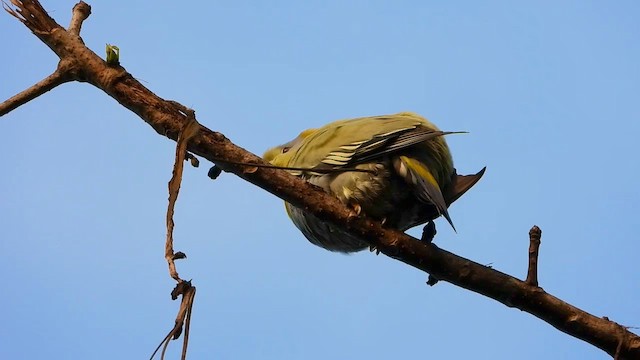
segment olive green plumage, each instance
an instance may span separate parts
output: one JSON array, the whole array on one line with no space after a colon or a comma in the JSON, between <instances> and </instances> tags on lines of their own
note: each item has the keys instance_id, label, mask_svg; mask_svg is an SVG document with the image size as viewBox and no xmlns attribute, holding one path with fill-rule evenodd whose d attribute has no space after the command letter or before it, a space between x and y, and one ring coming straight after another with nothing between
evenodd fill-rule
<instances>
[{"instance_id":1,"label":"olive green plumage","mask_svg":"<svg viewBox=\"0 0 640 360\"><path fill-rule=\"evenodd\" d=\"M405 112L397 114L336 121L317 129L304 130L295 140L264 152L264 159L276 166L301 168L306 170L288 170L292 173L322 188L356 210L383 222L385 226L403 231L414 226L430 221L441 215L453 226L447 207L478 181L485 169L475 175L461 176L456 174L450 152L444 136L453 132L442 132L436 126L417 114ZM353 252L365 249L368 245L355 237L285 202L288 215L309 241L330 251ZM367 171L348 171L353 168Z\"/></svg>"}]
</instances>

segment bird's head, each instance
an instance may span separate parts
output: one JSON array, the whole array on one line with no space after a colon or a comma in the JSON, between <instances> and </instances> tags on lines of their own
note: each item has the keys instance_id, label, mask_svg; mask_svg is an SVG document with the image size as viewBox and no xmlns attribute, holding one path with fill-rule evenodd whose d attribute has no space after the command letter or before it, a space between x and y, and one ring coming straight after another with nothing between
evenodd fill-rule
<instances>
[{"instance_id":1,"label":"bird's head","mask_svg":"<svg viewBox=\"0 0 640 360\"><path fill-rule=\"evenodd\" d=\"M271 163L272 165L284 167L288 165L291 158L296 152L299 147L306 138L318 130L316 129L308 129L303 131L294 139L286 143L269 149L263 155L263 159L267 162Z\"/></svg>"}]
</instances>

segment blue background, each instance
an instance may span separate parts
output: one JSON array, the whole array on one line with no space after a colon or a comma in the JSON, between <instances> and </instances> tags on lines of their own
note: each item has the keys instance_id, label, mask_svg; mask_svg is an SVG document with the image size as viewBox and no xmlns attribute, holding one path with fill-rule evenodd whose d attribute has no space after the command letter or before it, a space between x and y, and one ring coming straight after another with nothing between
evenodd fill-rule
<instances>
[{"instance_id":1,"label":"blue background","mask_svg":"<svg viewBox=\"0 0 640 360\"><path fill-rule=\"evenodd\" d=\"M640 164L637 151L640 111L640 3L633 1L440 2L434 1L282 1L260 2L92 1L93 14L84 24L82 35L87 45L103 57L105 42L120 46L122 64L151 91L195 109L200 122L256 154L295 137L300 130L344 118L415 110L446 130L467 130L471 134L448 137L458 170L467 174L488 166L483 180L449 210L459 233L455 234L441 219L436 243L443 248L523 279L526 273L529 228L536 223L543 229L539 276L543 289L597 316L606 316L627 326L640 326L638 214ZM160 136L136 116L89 84L66 83L0 119L0 228L0 271L5 279L0 332L0 358L61 358L78 359L147 358L173 323L178 304L170 300L171 281L163 256L167 184L171 174L175 143ZM188 259L177 263L180 275L197 285L189 353L191 359L400 359L404 358L491 359L607 359L606 353L561 332L530 315L446 283L428 288L425 274L386 257L364 252L349 256L330 253L309 244L287 219L280 199L227 173L213 183L206 175L207 162L197 169L187 167L176 211L176 249L187 253ZM3 37L0 96L4 100L48 75L58 63L54 54L13 17L0 14ZM44 7L66 27L73 1L44 1ZM177 359L180 342L174 342L170 354Z\"/></svg>"}]
</instances>

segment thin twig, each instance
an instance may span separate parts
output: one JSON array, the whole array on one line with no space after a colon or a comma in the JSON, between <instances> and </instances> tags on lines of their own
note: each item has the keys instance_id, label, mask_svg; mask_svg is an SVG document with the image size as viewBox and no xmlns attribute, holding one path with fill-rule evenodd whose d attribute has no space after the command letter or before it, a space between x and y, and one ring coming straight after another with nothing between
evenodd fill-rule
<instances>
[{"instance_id":1,"label":"thin twig","mask_svg":"<svg viewBox=\"0 0 640 360\"><path fill-rule=\"evenodd\" d=\"M527 276L525 282L529 285L533 286L538 287L538 277L537 270L539 249L541 242L541 229L537 226L534 225L531 229L529 233L530 240L529 253L528 271Z\"/></svg>"},{"instance_id":2,"label":"thin twig","mask_svg":"<svg viewBox=\"0 0 640 360\"><path fill-rule=\"evenodd\" d=\"M196 288L192 286L189 290L188 294L183 295L183 302L185 302L185 297L187 306L186 316L184 322L184 332L182 354L181 359L186 360L186 357L188 346L190 330L190 325L192 309L195 296Z\"/></svg>"},{"instance_id":3,"label":"thin twig","mask_svg":"<svg viewBox=\"0 0 640 360\"><path fill-rule=\"evenodd\" d=\"M153 360L159 349L169 341L173 334L173 330L174 332L173 328L165 337L156 348L152 354L150 358L150 360ZM164 351L163 349L163 353L164 355Z\"/></svg>"},{"instance_id":4,"label":"thin twig","mask_svg":"<svg viewBox=\"0 0 640 360\"><path fill-rule=\"evenodd\" d=\"M182 296L181 304L173 327L163 339L153 352L150 358L152 360L155 356L160 348L162 347L161 360L163 360L170 341L179 338L182 332L183 326L185 335L183 339L182 360L186 359L186 354L188 345L191 314L195 296L196 288L192 285L190 281L183 281L178 283L172 292L172 298L174 301L177 297Z\"/></svg>"}]
</instances>

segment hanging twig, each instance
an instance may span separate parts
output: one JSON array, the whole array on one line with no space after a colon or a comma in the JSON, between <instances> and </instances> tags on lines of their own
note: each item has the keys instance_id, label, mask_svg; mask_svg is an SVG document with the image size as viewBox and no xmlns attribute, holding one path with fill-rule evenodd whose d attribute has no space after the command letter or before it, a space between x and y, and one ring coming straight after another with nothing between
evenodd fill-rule
<instances>
[{"instance_id":1,"label":"hanging twig","mask_svg":"<svg viewBox=\"0 0 640 360\"><path fill-rule=\"evenodd\" d=\"M175 204L177 200L180 188L184 166L184 162L187 151L187 147L189 140L195 136L200 128L200 124L196 121L194 111L185 108L185 112L189 119L180 133L177 141L175 158L172 176L168 184L169 193L168 206L166 217L166 224L167 230L165 246L165 258L168 264L170 276L176 281L181 282L181 280L175 266L176 255L173 248L173 231L175 223L173 217L174 216ZM182 252L180 259L184 254Z\"/></svg>"}]
</instances>

